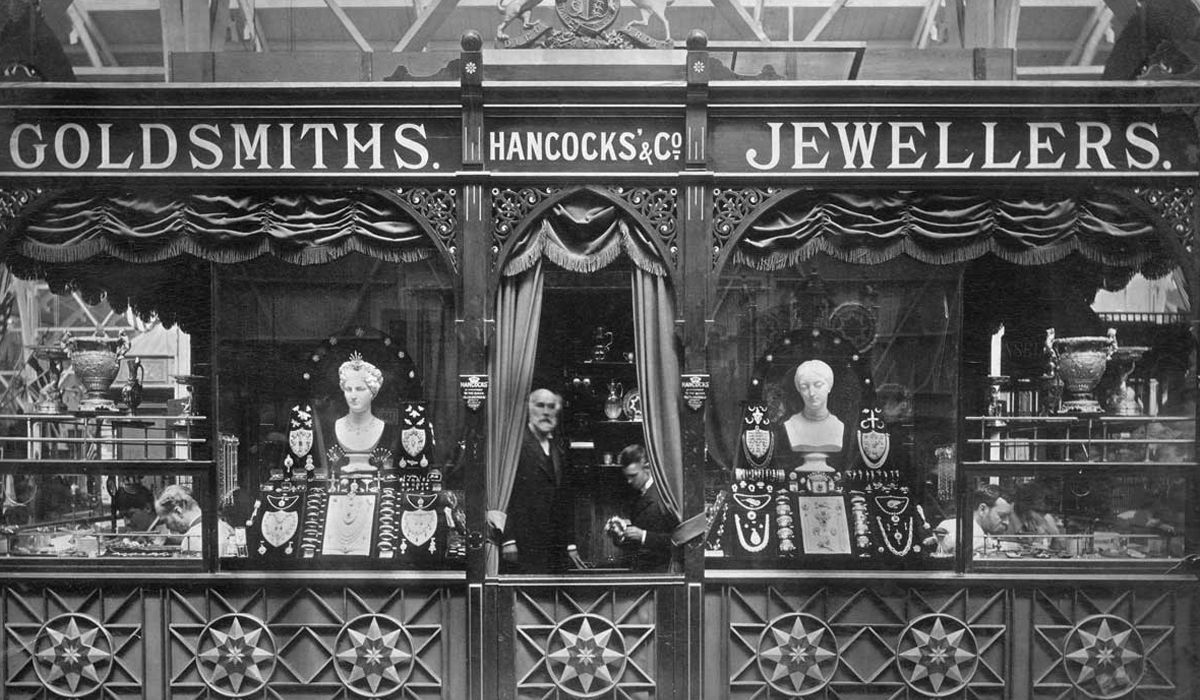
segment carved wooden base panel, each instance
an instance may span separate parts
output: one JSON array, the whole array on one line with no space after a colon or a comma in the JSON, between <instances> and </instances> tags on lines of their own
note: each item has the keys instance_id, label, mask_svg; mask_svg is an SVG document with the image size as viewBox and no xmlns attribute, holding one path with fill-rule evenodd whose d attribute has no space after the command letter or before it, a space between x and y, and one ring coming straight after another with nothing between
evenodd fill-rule
<instances>
[{"instance_id":1,"label":"carved wooden base panel","mask_svg":"<svg viewBox=\"0 0 1200 700\"><path fill-rule=\"evenodd\" d=\"M466 694L465 596L459 590L427 585L345 588L137 588L3 588L3 633L0 698L102 698L108 699L233 698L463 698Z\"/></svg>"},{"instance_id":2,"label":"carved wooden base panel","mask_svg":"<svg viewBox=\"0 0 1200 700\"><path fill-rule=\"evenodd\" d=\"M801 697L828 698L900 698L945 697L1004 698L1009 662L1007 619L1011 610L1011 593L998 589L932 589L844 586L807 589L749 584L708 591L705 638L708 659L721 660L721 673L705 668L709 697L752 698Z\"/></svg>"},{"instance_id":3,"label":"carved wooden base panel","mask_svg":"<svg viewBox=\"0 0 1200 700\"><path fill-rule=\"evenodd\" d=\"M1173 590L1054 589L1039 588L1032 592L1031 607L1032 639L1031 660L1034 698L1090 698L1104 700L1119 698L1162 698L1193 697L1180 685L1182 673L1195 674L1194 658L1185 661L1187 650L1195 651L1189 638L1190 605Z\"/></svg>"}]
</instances>

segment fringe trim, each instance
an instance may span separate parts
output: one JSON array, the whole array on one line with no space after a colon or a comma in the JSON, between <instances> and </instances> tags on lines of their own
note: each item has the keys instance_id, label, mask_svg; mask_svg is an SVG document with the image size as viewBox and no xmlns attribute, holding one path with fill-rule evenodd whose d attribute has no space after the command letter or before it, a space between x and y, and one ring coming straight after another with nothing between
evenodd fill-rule
<instances>
[{"instance_id":1,"label":"fringe trim","mask_svg":"<svg viewBox=\"0 0 1200 700\"><path fill-rule=\"evenodd\" d=\"M106 240L94 240L66 246L41 244L27 239L14 242L12 250L17 255L45 264L79 264L97 257L108 257L131 263L155 263L187 255L210 262L222 264L240 263L266 255L270 255L290 264L311 265L331 262L355 251L386 262L410 264L426 260L433 256L433 251L427 248L410 247L398 250L378 247L354 238L335 245L310 246L296 250L281 250L269 239L262 239L251 245L216 247L199 243L189 238L176 238L167 244L152 250L133 250Z\"/></svg>"},{"instance_id":2,"label":"fringe trim","mask_svg":"<svg viewBox=\"0 0 1200 700\"><path fill-rule=\"evenodd\" d=\"M601 249L589 255L577 255L550 238L554 231L549 222L543 220L541 226L530 238L524 249L514 255L503 268L503 276L509 277L518 275L530 269L543 257L569 271L580 273L593 273L615 262L624 251L636 266L649 274L659 277L666 277L666 269L650 254L643 250L643 244L634 238L625 221L618 222L621 232Z\"/></svg>"}]
</instances>

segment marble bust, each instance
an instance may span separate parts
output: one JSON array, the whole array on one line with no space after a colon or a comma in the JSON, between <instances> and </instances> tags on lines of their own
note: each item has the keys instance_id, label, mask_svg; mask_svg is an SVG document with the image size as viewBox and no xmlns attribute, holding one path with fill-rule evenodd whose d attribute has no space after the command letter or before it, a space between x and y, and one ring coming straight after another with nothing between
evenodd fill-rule
<instances>
[{"instance_id":1,"label":"marble bust","mask_svg":"<svg viewBox=\"0 0 1200 700\"><path fill-rule=\"evenodd\" d=\"M843 447L844 425L828 408L827 401L833 385L833 369L826 363L819 360L809 360L800 364L795 371L794 380L795 386L804 403L803 409L784 421L784 430L792 451L804 454L805 461L799 470L807 472L833 472L826 460L830 453L840 453Z\"/></svg>"}]
</instances>

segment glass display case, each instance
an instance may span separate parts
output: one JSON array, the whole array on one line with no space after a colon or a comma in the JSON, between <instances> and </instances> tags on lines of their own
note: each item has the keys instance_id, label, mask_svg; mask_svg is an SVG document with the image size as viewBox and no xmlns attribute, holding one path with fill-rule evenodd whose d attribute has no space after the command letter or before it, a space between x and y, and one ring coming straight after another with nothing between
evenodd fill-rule
<instances>
[{"instance_id":1,"label":"glass display case","mask_svg":"<svg viewBox=\"0 0 1200 700\"><path fill-rule=\"evenodd\" d=\"M103 411L0 415L6 433L0 440L0 486L4 504L0 555L6 563L40 565L52 560L93 564L114 563L120 559L193 561L198 564L205 547L204 513L213 513L206 495L212 464L206 456L206 418L198 415L149 415L116 409ZM216 546L234 549L233 532L221 529L227 539ZM159 499L165 494L176 494L170 504Z\"/></svg>"},{"instance_id":2,"label":"glass display case","mask_svg":"<svg viewBox=\"0 0 1200 700\"><path fill-rule=\"evenodd\" d=\"M244 544L222 559L226 569L404 568L439 569L464 567L466 552L466 514L459 468L462 404L458 399L453 282L428 259L394 266L353 253L325 264L300 266L265 260L222 268L217 276L218 415L231 466L220 490L234 530L244 532Z\"/></svg>"}]
</instances>

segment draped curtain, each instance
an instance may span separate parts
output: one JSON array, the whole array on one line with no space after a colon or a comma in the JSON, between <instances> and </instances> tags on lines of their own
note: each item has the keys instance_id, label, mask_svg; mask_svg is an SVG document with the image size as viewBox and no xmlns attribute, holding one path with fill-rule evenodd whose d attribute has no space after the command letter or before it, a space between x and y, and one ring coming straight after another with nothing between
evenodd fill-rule
<instances>
[{"instance_id":1,"label":"draped curtain","mask_svg":"<svg viewBox=\"0 0 1200 700\"><path fill-rule=\"evenodd\" d=\"M594 272L612 263L624 252L635 265L632 283L638 380L642 398L644 439L668 507L678 515L683 494L681 433L679 417L680 387L679 362L674 333L675 315L666 273L645 233L612 204L596 196L586 194L570 203L561 203L549 209L539 226L516 244L502 272L497 309L497 337L491 364L492 398L489 408L490 458L487 477L488 522L502 529L515 475L526 418L525 400L531 388L542 299L542 258L546 258L567 270L583 273ZM488 572L497 572L499 555L493 544L488 551Z\"/></svg>"},{"instance_id":2,"label":"draped curtain","mask_svg":"<svg viewBox=\"0 0 1200 700\"><path fill-rule=\"evenodd\" d=\"M822 253L846 262L875 265L903 254L923 262L942 264L968 261L988 253L1017 264L1045 264L1075 253L1100 265L1140 269L1146 276L1159 277L1175 266L1168 252L1154 234L1154 226L1117 198L1099 192L1067 198L1015 194L993 197L970 194L938 194L907 192L865 193L802 193L780 203L748 228L732 255L732 262L765 271L788 268Z\"/></svg>"},{"instance_id":3,"label":"draped curtain","mask_svg":"<svg viewBox=\"0 0 1200 700\"><path fill-rule=\"evenodd\" d=\"M12 242L6 256L51 264L76 263L100 256L133 263L156 262L183 255L220 263L241 262L267 253L293 264L316 264L330 261L351 252L361 252L388 262L413 262L429 257L433 251L421 230L404 211L385 198L365 192L339 193L305 193L281 195L211 193L177 194L143 192L89 196L78 195L57 200L29 218L21 235Z\"/></svg>"},{"instance_id":4,"label":"draped curtain","mask_svg":"<svg viewBox=\"0 0 1200 700\"><path fill-rule=\"evenodd\" d=\"M645 388L641 393L644 439L650 456L655 480L662 485L661 492L669 510L682 520L683 484L683 457L680 416L680 399L681 387L679 361L674 335L675 317L671 293L664 278L635 269L633 273L633 309L638 385Z\"/></svg>"},{"instance_id":5,"label":"draped curtain","mask_svg":"<svg viewBox=\"0 0 1200 700\"><path fill-rule=\"evenodd\" d=\"M502 278L498 292L496 315L496 336L490 364L490 381L491 393L488 409L488 452L490 456L486 477L486 503L488 523L498 531L503 531L506 523L506 512L511 496L527 418L526 401L532 385L544 286L544 274L540 261L522 274ZM486 546L486 566L489 575L498 573L499 555L495 542L489 537Z\"/></svg>"}]
</instances>

